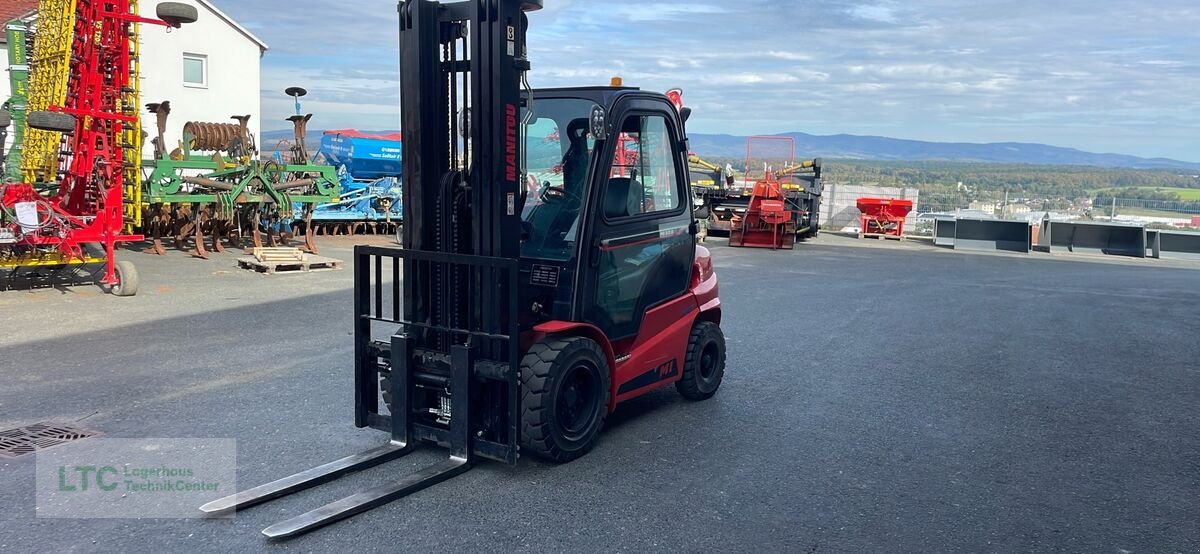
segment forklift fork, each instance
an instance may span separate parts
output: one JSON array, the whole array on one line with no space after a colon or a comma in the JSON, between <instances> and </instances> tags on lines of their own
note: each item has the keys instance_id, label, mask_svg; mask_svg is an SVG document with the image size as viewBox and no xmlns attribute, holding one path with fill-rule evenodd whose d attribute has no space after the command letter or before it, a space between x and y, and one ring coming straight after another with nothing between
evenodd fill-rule
<instances>
[{"instance_id":1,"label":"forklift fork","mask_svg":"<svg viewBox=\"0 0 1200 554\"><path fill-rule=\"evenodd\" d=\"M355 278L356 342L356 426L390 430L391 438L387 444L353 455L205 504L200 510L211 516L222 516L323 484L349 474L396 460L413 452L422 438L429 439L427 428L412 420L415 373L423 370L416 361L419 342L408 335L414 324L403 321L399 295L400 259L429 262L449 259L461 264L472 258L360 245L356 250ZM501 323L496 323L477 333L462 331L468 343L450 345L446 365L450 408L449 424L436 442L449 443L448 458L394 481L350 496L266 528L262 533L271 539L287 539L386 504L464 473L473 467L481 448L472 432L472 391L481 367L476 355L478 337L486 336L515 342L516 319L508 320L509 335L496 335ZM387 416L378 414L379 357L388 361L393 408ZM403 327L382 347L373 346L370 342L372 321L399 324ZM515 307L516 264L508 260L480 262L479 278L488 262L504 269L509 293ZM391 316L384 316L383 267L390 258L393 278ZM487 455L512 463L516 461L516 438L514 434L503 455ZM502 371L504 378L515 388L515 376ZM515 401L507 407L515 411Z\"/></svg>"},{"instance_id":2,"label":"forklift fork","mask_svg":"<svg viewBox=\"0 0 1200 554\"><path fill-rule=\"evenodd\" d=\"M200 508L204 513L214 516L226 515L334 480L344 475L372 467L401 457L408 454L413 450L411 445L393 442L386 445L361 453L349 456L327 464L208 503Z\"/></svg>"},{"instance_id":3,"label":"forklift fork","mask_svg":"<svg viewBox=\"0 0 1200 554\"><path fill-rule=\"evenodd\" d=\"M452 348L455 367L451 381L451 450L449 458L390 483L355 494L264 529L263 534L271 539L287 539L370 510L429 487L466 472L474 465L469 433L470 347L459 345ZM348 474L373 467L403 457L415 451L415 444L408 435L407 405L391 414L393 438L388 444L211 502L201 507L202 512L215 516L225 515L332 481ZM394 398L408 390L408 372L399 365L394 365L392 386ZM393 336L393 360L404 356L404 336Z\"/></svg>"}]
</instances>

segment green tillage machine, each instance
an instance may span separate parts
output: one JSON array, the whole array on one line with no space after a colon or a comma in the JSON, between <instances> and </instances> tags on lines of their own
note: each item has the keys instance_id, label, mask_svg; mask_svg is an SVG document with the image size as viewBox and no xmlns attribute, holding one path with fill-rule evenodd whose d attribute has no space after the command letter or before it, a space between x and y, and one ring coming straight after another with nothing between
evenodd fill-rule
<instances>
[{"instance_id":1,"label":"green tillage machine","mask_svg":"<svg viewBox=\"0 0 1200 554\"><path fill-rule=\"evenodd\" d=\"M12 93L5 103L5 109L11 116L11 127L9 133L13 138L13 148L3 156L7 158L0 161L0 166L3 170L0 174L0 182L8 178L15 180L21 180L21 153L26 127L28 86L29 82L28 42L29 34L28 25L19 18L5 23L5 31L8 48L9 79ZM4 153L4 145L0 143L0 153Z\"/></svg>"},{"instance_id":2,"label":"green tillage machine","mask_svg":"<svg viewBox=\"0 0 1200 554\"><path fill-rule=\"evenodd\" d=\"M189 123L185 124L181 146L168 154L162 145L169 102L148 105L149 110L158 116L158 136L155 140L156 159L143 161L143 166L149 173L142 200L149 208L145 221L146 234L153 238L155 253L166 254L160 239L165 235L174 235L177 246L182 248L188 235L195 236L193 255L207 259L204 234L212 235L214 251L223 252L222 238L243 238L250 232L255 246L263 246L262 234L266 232L270 246L285 238L293 220L308 221L315 205L338 201L341 187L334 167L311 163L302 148L293 150L282 163L273 160L261 161L246 126L247 117L235 117L240 123ZM305 224L305 248L315 254L316 248L312 241L313 227ZM232 160L223 159L222 153L227 154Z\"/></svg>"}]
</instances>

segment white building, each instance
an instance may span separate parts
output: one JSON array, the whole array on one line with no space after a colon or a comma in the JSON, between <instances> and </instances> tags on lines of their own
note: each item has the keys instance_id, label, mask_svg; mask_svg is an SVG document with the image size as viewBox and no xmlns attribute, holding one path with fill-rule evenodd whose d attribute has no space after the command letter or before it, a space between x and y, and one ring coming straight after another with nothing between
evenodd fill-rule
<instances>
[{"instance_id":1,"label":"white building","mask_svg":"<svg viewBox=\"0 0 1200 554\"><path fill-rule=\"evenodd\" d=\"M235 123L229 118L234 115L251 115L250 131L258 138L261 127L261 59L267 50L267 45L218 9L209 0L172 0L197 6L199 21L168 32L165 28L152 25L141 25L142 86L141 90L143 129L152 137L155 133L154 116L145 111L144 104L168 100L172 103L166 136L169 151L182 139L182 128L187 121ZM145 17L154 17L154 6L158 3L142 0L138 5ZM154 150L147 139L145 156L152 156Z\"/></svg>"},{"instance_id":2,"label":"white building","mask_svg":"<svg viewBox=\"0 0 1200 554\"><path fill-rule=\"evenodd\" d=\"M969 202L969 209L986 213L992 214L994 215L998 208L998 206L995 202L977 201Z\"/></svg>"},{"instance_id":3,"label":"white building","mask_svg":"<svg viewBox=\"0 0 1200 554\"><path fill-rule=\"evenodd\" d=\"M230 115L251 115L250 130L257 138L261 128L261 59L269 47L207 0L172 0L196 6L198 13L198 21L170 31L161 26L140 24L142 127L151 138L156 132L154 115L146 112L145 104L170 100L172 110L166 134L168 149L173 149L182 138L182 128L187 121L232 122ZM0 17L14 17L37 7L37 0L0 0ZM11 96L9 85L7 43L0 43L0 81L0 103ZM157 2L142 0L139 4L140 16L154 18ZM154 154L148 138L143 152L147 158Z\"/></svg>"}]
</instances>

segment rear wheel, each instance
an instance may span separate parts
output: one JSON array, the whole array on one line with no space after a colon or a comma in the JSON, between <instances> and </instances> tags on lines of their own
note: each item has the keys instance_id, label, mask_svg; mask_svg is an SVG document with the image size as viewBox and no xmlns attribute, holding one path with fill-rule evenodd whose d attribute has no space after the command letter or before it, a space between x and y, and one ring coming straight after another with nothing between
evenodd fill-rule
<instances>
[{"instance_id":1,"label":"rear wheel","mask_svg":"<svg viewBox=\"0 0 1200 554\"><path fill-rule=\"evenodd\" d=\"M676 387L682 396L691 400L704 400L712 397L718 390L723 378L726 356L724 336L719 326L713 322L701 321L695 324L689 338L688 348L681 379L676 383Z\"/></svg>"},{"instance_id":2,"label":"rear wheel","mask_svg":"<svg viewBox=\"0 0 1200 554\"><path fill-rule=\"evenodd\" d=\"M117 282L111 288L112 295L123 297L127 297L136 295L139 283L137 270L133 263L128 261L120 261L115 264L115 271Z\"/></svg>"},{"instance_id":3,"label":"rear wheel","mask_svg":"<svg viewBox=\"0 0 1200 554\"><path fill-rule=\"evenodd\" d=\"M569 337L560 339L551 339L534 345L521 362L522 398L522 448L550 461L564 463L581 457L592 449L601 430L608 410L610 383L610 371L605 354L595 341L582 337Z\"/></svg>"}]
</instances>

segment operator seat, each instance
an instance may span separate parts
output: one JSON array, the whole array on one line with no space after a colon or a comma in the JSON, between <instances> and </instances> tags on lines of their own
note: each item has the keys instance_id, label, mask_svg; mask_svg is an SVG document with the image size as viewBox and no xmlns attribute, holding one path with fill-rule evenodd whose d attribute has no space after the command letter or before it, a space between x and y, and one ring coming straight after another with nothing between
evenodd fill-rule
<instances>
[{"instance_id":1,"label":"operator seat","mask_svg":"<svg viewBox=\"0 0 1200 554\"><path fill-rule=\"evenodd\" d=\"M644 186L636 179L625 177L615 177L609 179L608 189L605 195L605 216L610 219L637 215L642 213L642 204L644 193Z\"/></svg>"},{"instance_id":2,"label":"operator seat","mask_svg":"<svg viewBox=\"0 0 1200 554\"><path fill-rule=\"evenodd\" d=\"M565 251L574 240L582 201L582 194L586 184L589 155L587 147L587 133L588 119L579 118L568 124L567 136L570 145L562 159L564 196L560 199L552 202L544 202L534 207L525 224L526 228L530 230L530 250L544 254Z\"/></svg>"},{"instance_id":3,"label":"operator seat","mask_svg":"<svg viewBox=\"0 0 1200 554\"><path fill-rule=\"evenodd\" d=\"M569 122L567 130L567 136L569 143L569 147L562 159L564 181L563 186L567 193L577 196L581 196L586 180L590 156L588 151L587 138L588 120L584 118L579 118Z\"/></svg>"}]
</instances>

